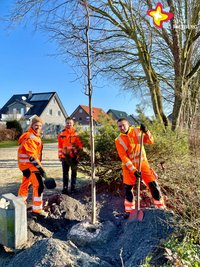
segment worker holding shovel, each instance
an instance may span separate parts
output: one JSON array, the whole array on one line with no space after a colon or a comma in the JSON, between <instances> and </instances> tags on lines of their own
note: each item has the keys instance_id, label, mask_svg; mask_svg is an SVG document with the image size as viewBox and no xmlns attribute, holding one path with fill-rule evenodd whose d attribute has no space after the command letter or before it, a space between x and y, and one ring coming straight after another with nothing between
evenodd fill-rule
<instances>
[{"instance_id":1,"label":"worker holding shovel","mask_svg":"<svg viewBox=\"0 0 200 267\"><path fill-rule=\"evenodd\" d=\"M142 179L149 189L151 193L155 207L161 208L165 208L164 200L161 194L160 189L156 180L157 179L157 175L154 171L149 165L146 154L143 144L154 144L154 139L150 132L144 124L139 127L130 126L128 120L125 118L120 118L117 122L118 127L120 131L120 134L115 140L116 147L119 155L122 161L123 180L125 191L125 199L124 204L127 215L131 214L135 208L135 201L133 193L133 186L135 185L136 181Z\"/></svg>"}]
</instances>

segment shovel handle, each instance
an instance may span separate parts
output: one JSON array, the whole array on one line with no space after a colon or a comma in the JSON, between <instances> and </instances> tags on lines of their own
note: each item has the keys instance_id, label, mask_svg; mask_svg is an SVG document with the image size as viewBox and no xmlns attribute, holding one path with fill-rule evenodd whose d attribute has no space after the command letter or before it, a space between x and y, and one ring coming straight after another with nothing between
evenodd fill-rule
<instances>
[{"instance_id":1,"label":"shovel handle","mask_svg":"<svg viewBox=\"0 0 200 267\"><path fill-rule=\"evenodd\" d=\"M140 208L140 185L141 179L139 176L137 179L137 189L136 204L136 208L139 212ZM142 155L143 139L143 132L141 132L140 147L139 160L139 164L138 171L141 172L141 169Z\"/></svg>"},{"instance_id":2,"label":"shovel handle","mask_svg":"<svg viewBox=\"0 0 200 267\"><path fill-rule=\"evenodd\" d=\"M141 134L140 145L139 160L139 164L138 171L141 172L141 167L142 157L142 153L143 141L143 137L144 133L142 131Z\"/></svg>"}]
</instances>

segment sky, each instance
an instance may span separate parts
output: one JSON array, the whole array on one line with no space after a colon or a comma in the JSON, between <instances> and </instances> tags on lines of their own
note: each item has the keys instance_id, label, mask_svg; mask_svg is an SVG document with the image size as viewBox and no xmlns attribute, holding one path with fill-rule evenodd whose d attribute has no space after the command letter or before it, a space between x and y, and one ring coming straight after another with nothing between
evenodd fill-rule
<instances>
[{"instance_id":1,"label":"sky","mask_svg":"<svg viewBox=\"0 0 200 267\"><path fill-rule=\"evenodd\" d=\"M70 115L80 104L84 105L88 105L88 97L84 93L83 83L79 81L72 66L72 62L64 63L60 57L51 56L56 53L56 47L55 43L49 41L48 36L40 32L34 32L30 25L26 28L23 26L18 26L11 30L6 27L6 24L0 21L0 89L1 93L0 98L0 109L8 101L13 94L25 94L32 90L32 93L52 92L56 92L61 100L66 111ZM136 105L141 103L140 98L132 93L123 91L122 88L111 80L99 79L93 91L93 106L101 108L106 112L110 109L114 109L127 112L129 114L135 114ZM6 15L8 11L7 4L12 2L12 0L0 0L0 17ZM148 110L147 115L152 115L152 111Z\"/></svg>"}]
</instances>

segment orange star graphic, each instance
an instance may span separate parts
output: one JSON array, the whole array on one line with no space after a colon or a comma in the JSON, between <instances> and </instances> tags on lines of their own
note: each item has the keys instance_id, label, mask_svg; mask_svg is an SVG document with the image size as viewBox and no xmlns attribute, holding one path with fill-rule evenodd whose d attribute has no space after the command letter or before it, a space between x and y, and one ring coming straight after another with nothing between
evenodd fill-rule
<instances>
[{"instance_id":1,"label":"orange star graphic","mask_svg":"<svg viewBox=\"0 0 200 267\"><path fill-rule=\"evenodd\" d=\"M163 28L162 27L163 22L170 20L174 17L174 14L169 12L164 12L162 8L162 4L159 2L158 1L156 8L151 10L147 11L147 15L151 16L152 18L153 16L153 21L155 26L159 28Z\"/></svg>"}]
</instances>

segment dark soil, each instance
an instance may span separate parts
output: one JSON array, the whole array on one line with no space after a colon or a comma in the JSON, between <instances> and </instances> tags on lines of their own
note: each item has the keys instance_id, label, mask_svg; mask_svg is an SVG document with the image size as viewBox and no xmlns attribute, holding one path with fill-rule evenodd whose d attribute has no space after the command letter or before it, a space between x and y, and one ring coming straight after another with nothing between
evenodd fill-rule
<instances>
[{"instance_id":1,"label":"dark soil","mask_svg":"<svg viewBox=\"0 0 200 267\"><path fill-rule=\"evenodd\" d=\"M144 209L144 219L140 222L131 222L124 218L123 207L124 198L123 193L119 194L111 193L107 191L107 187L101 185L97 190L96 205L97 215L95 224L91 224L92 212L92 208L90 187L87 186L72 194L68 195L63 195L50 191L44 197L45 210L49 212L48 218L44 218L39 216L33 216L30 210L28 210L28 241L24 248L16 251L9 250L8 248L0 247L0 266L5 267L24 267L28 266L32 267L45 266L74 266L78 267L93 266L112 266L117 267L123 266L127 267L142 266L147 256L152 255L155 250L160 247L162 242L170 236L173 230L173 214L167 211L151 208L151 201L146 191L142 189L142 200L141 204ZM155 263L154 261L154 266L162 266L165 259L162 257Z\"/></svg>"}]
</instances>

